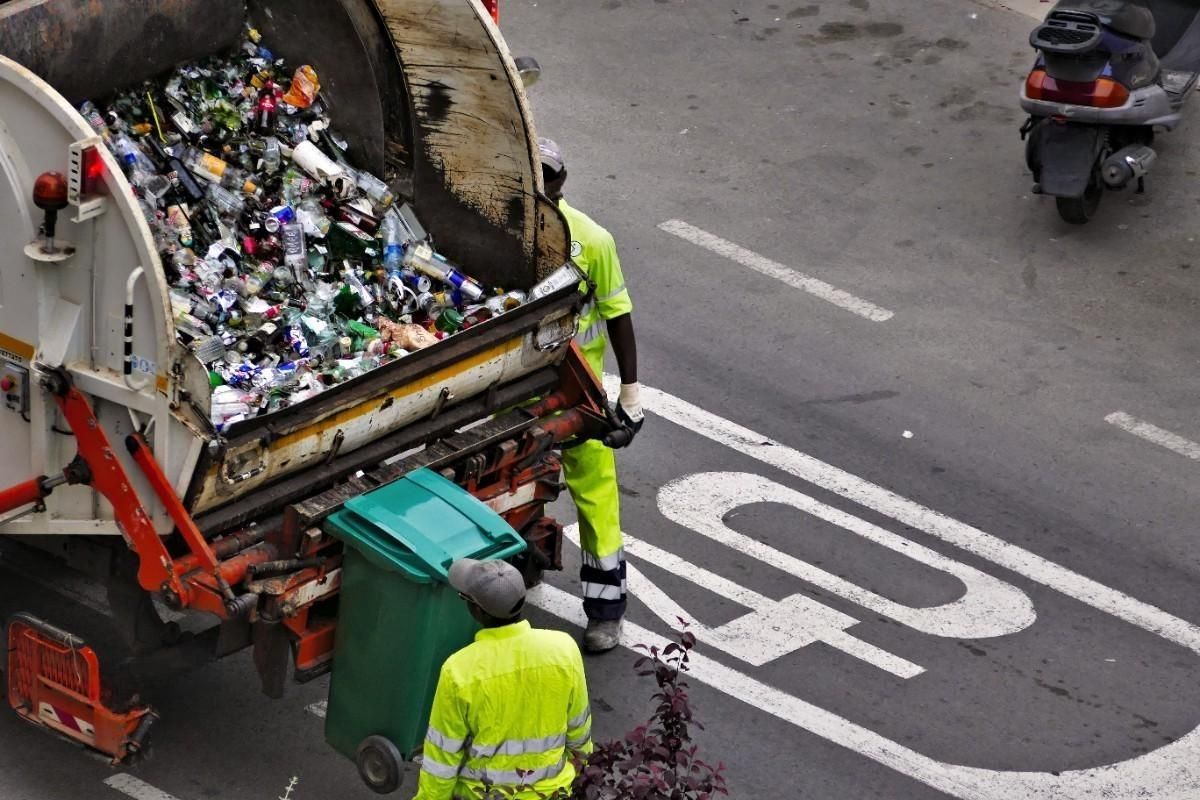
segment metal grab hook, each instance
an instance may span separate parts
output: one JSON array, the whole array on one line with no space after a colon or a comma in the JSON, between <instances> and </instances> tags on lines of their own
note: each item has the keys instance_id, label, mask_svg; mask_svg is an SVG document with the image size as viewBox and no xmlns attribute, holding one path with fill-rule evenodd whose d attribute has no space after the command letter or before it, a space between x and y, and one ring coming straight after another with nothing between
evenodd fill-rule
<instances>
[{"instance_id":1,"label":"metal grab hook","mask_svg":"<svg viewBox=\"0 0 1200 800\"><path fill-rule=\"evenodd\" d=\"M135 379L133 375L134 358L133 353L133 295L136 284L145 274L144 268L140 266L131 271L126 283L124 318L124 381L129 388L137 392L141 391L149 385L151 376L143 375Z\"/></svg>"}]
</instances>

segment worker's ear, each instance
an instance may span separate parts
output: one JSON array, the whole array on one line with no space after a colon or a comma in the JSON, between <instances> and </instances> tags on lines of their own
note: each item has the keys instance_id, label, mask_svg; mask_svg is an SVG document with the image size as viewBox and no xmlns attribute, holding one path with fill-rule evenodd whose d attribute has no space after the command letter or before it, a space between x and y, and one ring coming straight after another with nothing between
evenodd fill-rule
<instances>
[{"instance_id":1,"label":"worker's ear","mask_svg":"<svg viewBox=\"0 0 1200 800\"><path fill-rule=\"evenodd\" d=\"M472 600L467 600L469 612L474 619L482 625L488 624L490 617L479 605Z\"/></svg>"},{"instance_id":2,"label":"worker's ear","mask_svg":"<svg viewBox=\"0 0 1200 800\"><path fill-rule=\"evenodd\" d=\"M556 174L550 171L543 166L543 175L545 190L545 194L552 199L557 199L562 196L563 189L567 175L566 168Z\"/></svg>"}]
</instances>

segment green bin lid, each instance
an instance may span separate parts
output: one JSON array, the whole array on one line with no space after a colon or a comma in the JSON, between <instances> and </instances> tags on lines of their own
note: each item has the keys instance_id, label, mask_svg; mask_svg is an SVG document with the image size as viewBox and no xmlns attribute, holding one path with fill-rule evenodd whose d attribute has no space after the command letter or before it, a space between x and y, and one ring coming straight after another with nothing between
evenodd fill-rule
<instances>
[{"instance_id":1,"label":"green bin lid","mask_svg":"<svg viewBox=\"0 0 1200 800\"><path fill-rule=\"evenodd\" d=\"M377 567L402 574L417 583L446 582L450 564L460 558L507 559L525 549L525 542L505 520L461 487L428 468L423 468L387 485L347 501L342 509L329 517L325 523L326 530L360 553Z\"/></svg>"}]
</instances>

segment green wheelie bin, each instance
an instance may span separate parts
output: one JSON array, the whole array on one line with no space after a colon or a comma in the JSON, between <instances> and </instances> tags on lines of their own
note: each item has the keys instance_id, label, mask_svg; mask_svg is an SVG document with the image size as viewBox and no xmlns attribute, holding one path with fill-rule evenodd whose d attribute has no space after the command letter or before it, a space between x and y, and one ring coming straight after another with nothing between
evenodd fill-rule
<instances>
[{"instance_id":1,"label":"green wheelie bin","mask_svg":"<svg viewBox=\"0 0 1200 800\"><path fill-rule=\"evenodd\" d=\"M355 760L366 784L382 794L399 788L403 760L410 759L423 743L440 669L447 656L471 642L479 627L447 580L449 565L458 558L508 559L525 549L525 542L501 517L457 485L429 469L422 469L386 486L353 499L325 522L326 530L344 542L345 554L333 667L325 728L327 742L339 752Z\"/></svg>"}]
</instances>

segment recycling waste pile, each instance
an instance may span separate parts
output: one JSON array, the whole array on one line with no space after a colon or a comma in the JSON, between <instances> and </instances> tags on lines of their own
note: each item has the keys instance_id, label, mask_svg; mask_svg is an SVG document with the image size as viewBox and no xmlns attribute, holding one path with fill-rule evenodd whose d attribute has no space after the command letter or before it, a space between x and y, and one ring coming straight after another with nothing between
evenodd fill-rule
<instances>
[{"instance_id":1,"label":"recycling waste pile","mask_svg":"<svg viewBox=\"0 0 1200 800\"><path fill-rule=\"evenodd\" d=\"M168 279L176 336L210 371L212 422L218 431L238 421L304 401L332 387L524 304L526 292L485 287L437 252L410 205L397 199L382 178L351 166L320 94L320 75L310 65L289 69L267 49L257 31L249 28L238 52L179 67L162 79L82 106L81 111L123 167L149 224Z\"/></svg>"}]
</instances>

